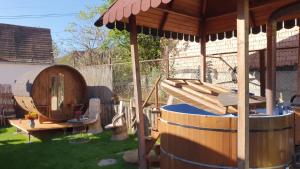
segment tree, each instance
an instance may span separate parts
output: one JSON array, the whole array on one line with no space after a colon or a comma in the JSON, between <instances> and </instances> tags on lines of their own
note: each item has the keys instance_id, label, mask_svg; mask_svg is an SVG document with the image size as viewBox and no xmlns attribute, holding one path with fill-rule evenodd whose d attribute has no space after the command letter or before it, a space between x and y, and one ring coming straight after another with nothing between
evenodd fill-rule
<instances>
[{"instance_id":1,"label":"tree","mask_svg":"<svg viewBox=\"0 0 300 169\"><path fill-rule=\"evenodd\" d=\"M64 42L73 50L68 53L68 59L61 59L65 62L70 62L69 64L75 66L79 65L102 64L112 63L113 65L114 84L120 83L124 84L133 82L132 81L130 46L129 33L125 30L121 31L116 29L108 29L104 27L98 28L94 26L94 22L98 19L100 13L102 14L113 2L113 0L106 0L104 4L100 6L88 7L85 10L81 11L76 23L71 23L66 30L72 37ZM155 37L143 34L139 34L137 38L138 42L139 53L140 61L151 60L162 58L162 53L171 53L175 51L177 42L163 38ZM154 61L141 64L141 73L145 75L151 75L156 76L162 73L165 65L160 62ZM104 55L110 59L105 60L103 56ZM148 83L152 83L152 78ZM163 51L168 50L168 52Z\"/></svg>"}]
</instances>

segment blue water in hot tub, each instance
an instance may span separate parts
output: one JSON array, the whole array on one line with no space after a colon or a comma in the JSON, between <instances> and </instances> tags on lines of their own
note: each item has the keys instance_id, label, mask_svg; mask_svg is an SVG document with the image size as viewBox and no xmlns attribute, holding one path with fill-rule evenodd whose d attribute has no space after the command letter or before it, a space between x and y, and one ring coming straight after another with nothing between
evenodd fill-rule
<instances>
[{"instance_id":1,"label":"blue water in hot tub","mask_svg":"<svg viewBox=\"0 0 300 169\"><path fill-rule=\"evenodd\" d=\"M182 103L184 104L180 104L168 105L162 107L162 108L168 111L182 113L186 114L203 115L214 116L231 117L237 117L237 115L235 114L218 114L206 111L193 106L188 104ZM264 108L258 108L257 110L256 108L256 113L261 114L259 115L264 115L269 116L267 115L266 114L266 109ZM280 116L279 113L278 108L275 108L273 112L273 116ZM284 114L283 115L292 113L289 110L288 112L284 112Z\"/></svg>"},{"instance_id":2,"label":"blue water in hot tub","mask_svg":"<svg viewBox=\"0 0 300 169\"><path fill-rule=\"evenodd\" d=\"M178 112L181 113L189 114L204 115L214 116L218 116L220 115L210 112L206 111L190 105L188 104L173 104L175 105L171 105L163 106L162 108L168 111Z\"/></svg>"}]
</instances>

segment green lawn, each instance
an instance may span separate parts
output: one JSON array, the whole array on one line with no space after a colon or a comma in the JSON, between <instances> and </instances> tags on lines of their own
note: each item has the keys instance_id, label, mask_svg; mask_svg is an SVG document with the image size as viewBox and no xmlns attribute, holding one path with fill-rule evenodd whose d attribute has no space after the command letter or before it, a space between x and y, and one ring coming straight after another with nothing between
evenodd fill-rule
<instances>
[{"instance_id":1,"label":"green lawn","mask_svg":"<svg viewBox=\"0 0 300 169\"><path fill-rule=\"evenodd\" d=\"M138 147L136 139L132 136L127 141L117 142L110 141L111 132L105 132L95 136L90 136L90 140L88 143L74 144L69 143L70 135L65 135L61 132L41 133L37 138L33 138L31 144L27 144L27 136L22 134L15 133L15 128L12 127L8 128L0 128L0 168L3 169L137 169L138 167L134 165L126 164L122 159L122 152ZM113 158L118 160L117 164L112 166L102 167L97 166L98 161L107 158Z\"/></svg>"}]
</instances>

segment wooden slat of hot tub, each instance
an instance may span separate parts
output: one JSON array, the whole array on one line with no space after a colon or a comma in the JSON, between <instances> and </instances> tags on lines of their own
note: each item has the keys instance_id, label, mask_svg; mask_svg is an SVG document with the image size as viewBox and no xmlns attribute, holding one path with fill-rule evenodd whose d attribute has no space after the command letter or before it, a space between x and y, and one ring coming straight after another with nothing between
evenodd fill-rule
<instances>
[{"instance_id":1,"label":"wooden slat of hot tub","mask_svg":"<svg viewBox=\"0 0 300 169\"><path fill-rule=\"evenodd\" d=\"M216 164L220 166L236 166L237 158L236 149L237 151L237 118L233 117L207 116L203 116L171 112L162 109L162 118L165 122L160 122L161 140L161 147L169 153L187 160L207 164ZM287 164L292 160L293 152L293 129L294 119L292 114L284 116L264 117L250 117L250 167L273 167ZM174 169L180 168L185 168L198 169L198 167L169 158L166 154L162 154L162 158L168 162L162 162L162 169L172 168L176 166ZM224 131L220 130L208 130L211 129L224 129ZM166 121L172 122L174 123L166 123Z\"/></svg>"},{"instance_id":2,"label":"wooden slat of hot tub","mask_svg":"<svg viewBox=\"0 0 300 169\"><path fill-rule=\"evenodd\" d=\"M163 140L167 138L169 140L166 142L161 142L163 147L164 147L168 150L172 150L168 153L179 155L183 158L189 159L191 161L200 161L207 164L211 164L222 163L227 166L234 165L234 161L236 160L236 147L232 147L227 145L232 145L232 137L236 137L235 133L229 131L235 128L236 130L236 124L230 120L232 118L215 118L207 116L199 118L197 118L197 115L190 115L174 113L163 111L162 115L162 119L166 119L167 121L174 122L185 125L190 126L203 128L203 130L189 128L180 126L165 124L162 125L162 134ZM205 128L209 129L221 129L230 130L222 135L220 140L220 132L214 131L205 130ZM164 131L168 131L168 135L164 135ZM209 147L215 147L215 149L208 150ZM226 162L223 161L227 158Z\"/></svg>"},{"instance_id":3,"label":"wooden slat of hot tub","mask_svg":"<svg viewBox=\"0 0 300 169\"><path fill-rule=\"evenodd\" d=\"M295 107L295 145L300 145L300 109L299 107Z\"/></svg>"}]
</instances>

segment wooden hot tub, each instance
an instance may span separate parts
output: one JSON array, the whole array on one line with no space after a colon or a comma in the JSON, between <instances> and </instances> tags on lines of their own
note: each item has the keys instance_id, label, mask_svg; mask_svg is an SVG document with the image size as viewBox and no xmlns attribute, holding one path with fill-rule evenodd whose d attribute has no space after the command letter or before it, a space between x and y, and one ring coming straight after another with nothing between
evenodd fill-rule
<instances>
[{"instance_id":1,"label":"wooden hot tub","mask_svg":"<svg viewBox=\"0 0 300 169\"><path fill-rule=\"evenodd\" d=\"M237 168L237 117L232 115L219 115L185 104L179 104L166 106L162 108L162 114L159 125L161 136L161 169L188 169L211 168ZM288 115L268 116L250 116L250 168L284 168L292 162L294 151L294 114L286 114Z\"/></svg>"}]
</instances>

